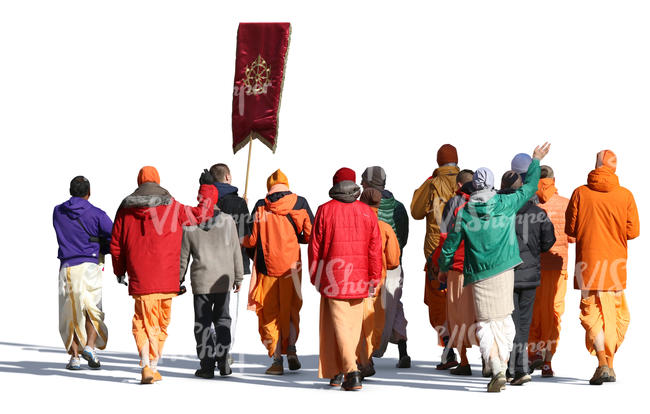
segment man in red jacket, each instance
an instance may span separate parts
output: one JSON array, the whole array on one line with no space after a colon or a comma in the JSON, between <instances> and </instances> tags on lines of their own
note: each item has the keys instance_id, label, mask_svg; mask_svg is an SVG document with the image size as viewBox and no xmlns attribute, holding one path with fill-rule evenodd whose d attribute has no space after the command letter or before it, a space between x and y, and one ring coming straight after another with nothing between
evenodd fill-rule
<instances>
[{"instance_id":1,"label":"man in red jacket","mask_svg":"<svg viewBox=\"0 0 650 414\"><path fill-rule=\"evenodd\" d=\"M197 207L186 206L176 201L169 192L160 186L159 175L155 167L142 167L138 175L138 189L123 200L117 212L112 232L111 251L114 272L119 282L126 285L125 274L128 273L129 293L135 300L135 314L133 320L133 333L141 358L142 374L141 383L149 384L162 379L157 370L157 364L163 349L171 314L171 299L180 293L180 255L183 226L197 225L212 217L218 194L211 175L206 169L201 176Z\"/></svg>"},{"instance_id":2,"label":"man in red jacket","mask_svg":"<svg viewBox=\"0 0 650 414\"><path fill-rule=\"evenodd\" d=\"M355 172L347 168L342 168L335 173L333 180L333 186L329 193L332 200L322 205L318 208L308 249L311 281L321 294L320 317L320 333L319 378L331 378L330 385L341 386L346 390L361 390L361 376L356 363L356 350L361 333L363 318L363 300L380 283L382 272L382 243L376 215L367 205L357 201L361 189L355 184L356 178Z\"/></svg>"}]
</instances>

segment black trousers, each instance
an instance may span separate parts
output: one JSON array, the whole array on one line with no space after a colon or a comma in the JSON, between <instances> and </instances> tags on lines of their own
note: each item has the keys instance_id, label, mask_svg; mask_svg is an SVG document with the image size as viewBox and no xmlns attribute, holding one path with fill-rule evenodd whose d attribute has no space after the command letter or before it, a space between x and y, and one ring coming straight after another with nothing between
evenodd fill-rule
<instances>
[{"instance_id":1,"label":"black trousers","mask_svg":"<svg viewBox=\"0 0 650 414\"><path fill-rule=\"evenodd\" d=\"M201 362L201 368L214 368L217 361L225 360L229 351L231 340L231 318L229 312L229 304L230 292L222 293L194 295L195 328L194 329L197 355ZM211 329L214 324L214 331Z\"/></svg>"},{"instance_id":2,"label":"black trousers","mask_svg":"<svg viewBox=\"0 0 650 414\"><path fill-rule=\"evenodd\" d=\"M536 288L529 288L521 289L515 288L513 293L514 307L512 318L515 325L516 331L513 347L509 363L509 371L515 374L528 372L528 355L527 351L529 332L532 319L534 302L535 300Z\"/></svg>"}]
</instances>

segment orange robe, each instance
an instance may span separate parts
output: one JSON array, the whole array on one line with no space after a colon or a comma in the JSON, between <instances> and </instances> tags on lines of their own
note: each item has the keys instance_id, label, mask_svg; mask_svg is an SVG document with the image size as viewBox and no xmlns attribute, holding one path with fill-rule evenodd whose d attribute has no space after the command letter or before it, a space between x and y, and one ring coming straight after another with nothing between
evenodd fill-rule
<instances>
[{"instance_id":1,"label":"orange robe","mask_svg":"<svg viewBox=\"0 0 650 414\"><path fill-rule=\"evenodd\" d=\"M588 350L592 355L596 355L596 351L594 348L594 342L597 336L602 333L604 337L605 352L608 359L612 359L622 343L630 321L630 315L625 296L623 291L616 292L598 291L583 291L583 297L580 304L580 308L581 312L580 317L581 323L586 331L586 346Z\"/></svg>"},{"instance_id":2,"label":"orange robe","mask_svg":"<svg viewBox=\"0 0 650 414\"><path fill-rule=\"evenodd\" d=\"M286 355L290 340L296 341L299 335L300 311L302 306L301 283L302 262L299 243L307 243L311 237L312 225L310 217L305 209L295 209L299 196L291 193L274 202L268 198L254 212L254 221L251 235L244 237L243 247L261 249L268 274L261 273L255 264L258 260L258 254L254 259L249 294L248 309L255 311L258 317L258 327L261 340L268 352L268 356L273 356L280 345L280 353ZM288 191L288 186L276 185L271 188L269 195L279 191Z\"/></svg>"},{"instance_id":3,"label":"orange robe","mask_svg":"<svg viewBox=\"0 0 650 414\"><path fill-rule=\"evenodd\" d=\"M153 293L155 294L133 295L135 302L135 311L132 323L132 330L141 359L141 366L151 365L155 366L162 354L163 347L168 335L167 332L171 317L171 306L172 298L178 295L175 293Z\"/></svg>"},{"instance_id":4,"label":"orange robe","mask_svg":"<svg viewBox=\"0 0 650 414\"><path fill-rule=\"evenodd\" d=\"M390 270L397 268L400 263L400 256L401 252L397 237L390 224L380 221L378 222L382 240L382 259L383 265L380 285L376 289L375 296L363 299L363 319L361 336L357 350L357 356L358 360L361 365L367 365L375 349L380 346L385 322L385 307L382 301L382 288L383 290L387 269Z\"/></svg>"},{"instance_id":5,"label":"orange robe","mask_svg":"<svg viewBox=\"0 0 650 414\"><path fill-rule=\"evenodd\" d=\"M474 302L473 287L472 285L463 286L464 282L464 275L458 271L450 270L447 277L447 302L449 333L450 337L449 346L459 349L464 348L470 348L475 345L479 347L479 341L476 333L478 326L476 322L476 314Z\"/></svg>"},{"instance_id":6,"label":"orange robe","mask_svg":"<svg viewBox=\"0 0 650 414\"><path fill-rule=\"evenodd\" d=\"M575 239L565 234L565 215L569 200L558 195L554 178L544 178L539 180L537 195L540 201L539 206L546 212L554 227L556 242L548 252L541 253L541 284L537 287L533 311L533 315L529 335L529 358L533 358L535 354L546 351L546 360L555 353L558 345L561 327L561 318L565 309L565 299L568 275L567 268L569 243L575 243Z\"/></svg>"},{"instance_id":7,"label":"orange robe","mask_svg":"<svg viewBox=\"0 0 650 414\"><path fill-rule=\"evenodd\" d=\"M321 296L320 309L320 322L319 378L333 378L339 374L346 374L358 370L356 350L358 346L363 318L363 299L335 299Z\"/></svg>"}]
</instances>

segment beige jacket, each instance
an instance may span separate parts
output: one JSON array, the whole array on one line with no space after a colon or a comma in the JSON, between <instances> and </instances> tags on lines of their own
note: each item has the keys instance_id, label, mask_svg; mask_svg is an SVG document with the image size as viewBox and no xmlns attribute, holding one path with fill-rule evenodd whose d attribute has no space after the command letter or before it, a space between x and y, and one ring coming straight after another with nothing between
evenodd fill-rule
<instances>
[{"instance_id":1,"label":"beige jacket","mask_svg":"<svg viewBox=\"0 0 650 414\"><path fill-rule=\"evenodd\" d=\"M424 254L426 259L431 255L438 245L440 237L440 231L439 224L442 220L442 214L444 207L449 199L454 196L456 189L456 177L460 170L457 166L443 166L436 169L431 178L427 179L414 193L410 208L412 217L417 220L426 219L426 232L424 244Z\"/></svg>"}]
</instances>

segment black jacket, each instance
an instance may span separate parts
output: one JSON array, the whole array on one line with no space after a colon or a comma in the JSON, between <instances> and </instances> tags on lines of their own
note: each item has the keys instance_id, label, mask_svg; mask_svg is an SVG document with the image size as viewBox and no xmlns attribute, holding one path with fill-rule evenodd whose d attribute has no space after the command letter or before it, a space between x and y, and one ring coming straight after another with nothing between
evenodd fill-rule
<instances>
[{"instance_id":1,"label":"black jacket","mask_svg":"<svg viewBox=\"0 0 650 414\"><path fill-rule=\"evenodd\" d=\"M516 234L519 246L520 256L523 262L515 268L515 277L514 288L519 289L533 288L540 285L541 277L540 253L548 251L554 244L556 240L553 225L545 211L536 205L538 201L537 196L533 196L518 212L516 216ZM508 190L503 190L499 193L506 193L511 192Z\"/></svg>"},{"instance_id":2,"label":"black jacket","mask_svg":"<svg viewBox=\"0 0 650 414\"><path fill-rule=\"evenodd\" d=\"M243 198L239 197L237 193L237 188L225 183L217 183L215 185L219 191L217 206L221 211L232 216L236 223L240 239L246 235L250 235L252 227L252 222L247 205ZM242 254L244 274L250 274L250 257L247 249L242 247Z\"/></svg>"}]
</instances>

